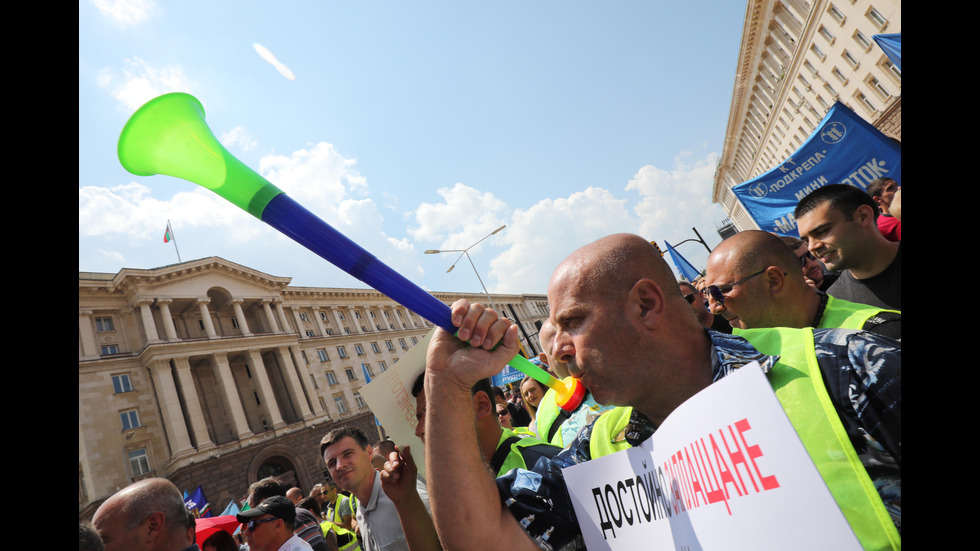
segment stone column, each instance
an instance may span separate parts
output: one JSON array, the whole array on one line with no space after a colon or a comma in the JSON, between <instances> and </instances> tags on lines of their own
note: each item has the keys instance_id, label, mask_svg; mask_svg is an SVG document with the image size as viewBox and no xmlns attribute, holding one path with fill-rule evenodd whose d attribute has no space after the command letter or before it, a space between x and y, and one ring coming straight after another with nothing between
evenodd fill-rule
<instances>
[{"instance_id":1,"label":"stone column","mask_svg":"<svg viewBox=\"0 0 980 551\"><path fill-rule=\"evenodd\" d=\"M152 298L140 298L135 301L140 310L148 345L151 344L161 342L153 317L151 307L153 300Z\"/></svg>"},{"instance_id":2,"label":"stone column","mask_svg":"<svg viewBox=\"0 0 980 551\"><path fill-rule=\"evenodd\" d=\"M284 332L289 332L290 330L286 314L282 306L282 299L274 299L276 310L280 324L281 330Z\"/></svg>"},{"instance_id":3,"label":"stone column","mask_svg":"<svg viewBox=\"0 0 980 551\"><path fill-rule=\"evenodd\" d=\"M298 334L300 339L307 339L311 337L307 336L304 328L302 319L300 317L300 313L298 309L294 308L292 310L294 319Z\"/></svg>"},{"instance_id":4,"label":"stone column","mask_svg":"<svg viewBox=\"0 0 980 551\"><path fill-rule=\"evenodd\" d=\"M206 422L199 398L188 358L184 357L175 357L174 362L176 367L177 377L181 387L185 405L190 423L192 432L199 452L214 446L208 432Z\"/></svg>"},{"instance_id":5,"label":"stone column","mask_svg":"<svg viewBox=\"0 0 980 551\"><path fill-rule=\"evenodd\" d=\"M273 313L271 306L272 299L262 299L263 310L272 333L281 333L282 331Z\"/></svg>"},{"instance_id":6,"label":"stone column","mask_svg":"<svg viewBox=\"0 0 980 551\"><path fill-rule=\"evenodd\" d=\"M168 341L177 341L178 339L171 312L170 313L169 305L173 300L169 298L164 299L157 299L157 304L159 305L166 335Z\"/></svg>"},{"instance_id":7,"label":"stone column","mask_svg":"<svg viewBox=\"0 0 980 551\"><path fill-rule=\"evenodd\" d=\"M243 336L253 336L249 329L246 318L243 311L242 306L244 299L234 298L231 300L235 316L238 322L241 332Z\"/></svg>"},{"instance_id":8,"label":"stone column","mask_svg":"<svg viewBox=\"0 0 980 551\"><path fill-rule=\"evenodd\" d=\"M312 309L314 320L318 328L319 332L321 336L326 336L327 334L326 328L320 314L320 311L318 307L313 307Z\"/></svg>"},{"instance_id":9,"label":"stone column","mask_svg":"<svg viewBox=\"0 0 980 551\"><path fill-rule=\"evenodd\" d=\"M304 419L312 418L312 414L305 398L303 387L296 368L291 356L289 347L285 346L281 346L277 348L281 363L283 374L287 383L287 390L293 401L298 407L300 416Z\"/></svg>"},{"instance_id":10,"label":"stone column","mask_svg":"<svg viewBox=\"0 0 980 551\"><path fill-rule=\"evenodd\" d=\"M197 300L205 329L206 333L209 338L213 339L217 338L217 336L213 322L211 318L208 306L210 298L205 297L203 298L198 298Z\"/></svg>"},{"instance_id":11,"label":"stone column","mask_svg":"<svg viewBox=\"0 0 980 551\"><path fill-rule=\"evenodd\" d=\"M252 366L252 372L257 380L257 391L262 401L266 406L271 422L272 428L277 428L285 424L280 411L263 359L259 350L251 349L247 351L249 361Z\"/></svg>"},{"instance_id":12,"label":"stone column","mask_svg":"<svg viewBox=\"0 0 980 551\"><path fill-rule=\"evenodd\" d=\"M354 327L354 332L359 334L363 333L359 322L357 317L355 307L349 307L348 311L351 321L351 323Z\"/></svg>"},{"instance_id":13,"label":"stone column","mask_svg":"<svg viewBox=\"0 0 980 551\"><path fill-rule=\"evenodd\" d=\"M79 359L95 359L100 357L100 348L94 330L93 330L91 317L93 313L91 310L79 310L79 326L82 349L82 357Z\"/></svg>"},{"instance_id":14,"label":"stone column","mask_svg":"<svg viewBox=\"0 0 980 551\"><path fill-rule=\"evenodd\" d=\"M194 453L190 440L176 388L168 361L164 360L154 362L147 367L154 382L155 396L159 406L164 426L170 447L172 459Z\"/></svg>"},{"instance_id":15,"label":"stone column","mask_svg":"<svg viewBox=\"0 0 980 551\"><path fill-rule=\"evenodd\" d=\"M340 316L340 312L339 309L332 309L338 329L338 335L343 335L347 333L344 330L344 326L343 321Z\"/></svg>"},{"instance_id":16,"label":"stone column","mask_svg":"<svg viewBox=\"0 0 980 551\"><path fill-rule=\"evenodd\" d=\"M231 416L232 429L240 441L253 435L248 426L247 421L238 391L229 364L226 353L215 353L211 355L215 362L214 372L217 383L218 389L222 394Z\"/></svg>"}]
</instances>

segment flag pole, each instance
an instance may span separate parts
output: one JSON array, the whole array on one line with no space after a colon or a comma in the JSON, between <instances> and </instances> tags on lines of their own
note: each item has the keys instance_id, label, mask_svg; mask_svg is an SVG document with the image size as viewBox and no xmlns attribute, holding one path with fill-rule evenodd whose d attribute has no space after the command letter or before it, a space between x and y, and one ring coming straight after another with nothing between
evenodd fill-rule
<instances>
[{"instance_id":1,"label":"flag pole","mask_svg":"<svg viewBox=\"0 0 980 551\"><path fill-rule=\"evenodd\" d=\"M168 241L173 241L176 253L178 257L178 263L182 263L179 252L173 232L169 219L168 219L166 232L165 233L164 240L165 244Z\"/></svg>"}]
</instances>

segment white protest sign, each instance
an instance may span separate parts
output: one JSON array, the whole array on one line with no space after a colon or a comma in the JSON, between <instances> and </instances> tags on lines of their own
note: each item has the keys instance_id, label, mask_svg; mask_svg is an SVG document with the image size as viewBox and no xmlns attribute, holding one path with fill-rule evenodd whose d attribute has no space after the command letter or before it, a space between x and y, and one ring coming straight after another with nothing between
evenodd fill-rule
<instances>
[{"instance_id":1,"label":"white protest sign","mask_svg":"<svg viewBox=\"0 0 980 551\"><path fill-rule=\"evenodd\" d=\"M643 445L564 469L564 477L589 551L650 549L707 550L755 549L833 550L861 549L860 544L806 452L758 364L753 362L696 394L675 410Z\"/></svg>"},{"instance_id":2,"label":"white protest sign","mask_svg":"<svg viewBox=\"0 0 980 551\"><path fill-rule=\"evenodd\" d=\"M417 377L424 372L427 349L435 328L414 346L396 363L365 386L361 388L359 392L391 438L400 449L408 445L420 473L425 477L425 457L424 446L420 439L414 435L417 427L415 398L411 394L411 389Z\"/></svg>"}]
</instances>

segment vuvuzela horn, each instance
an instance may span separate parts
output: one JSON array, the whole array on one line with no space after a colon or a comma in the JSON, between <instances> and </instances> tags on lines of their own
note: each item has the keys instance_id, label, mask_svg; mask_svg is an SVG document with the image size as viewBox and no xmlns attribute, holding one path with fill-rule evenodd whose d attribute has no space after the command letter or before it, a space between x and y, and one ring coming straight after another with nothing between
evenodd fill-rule
<instances>
[{"instance_id":1,"label":"vuvuzela horn","mask_svg":"<svg viewBox=\"0 0 980 551\"><path fill-rule=\"evenodd\" d=\"M211 190L284 234L339 268L452 334L456 333L449 307L380 261L374 256L300 205L263 177L242 163L225 149L215 137L206 122L202 103L187 93L168 93L152 99L137 110L125 125L118 142L118 156L124 168L135 175L144 176L163 174L187 180ZM558 395L558 405L568 411L574 411L584 398L584 388L578 380L571 378L560 381L522 356L516 355L510 365L555 390Z\"/></svg>"}]
</instances>

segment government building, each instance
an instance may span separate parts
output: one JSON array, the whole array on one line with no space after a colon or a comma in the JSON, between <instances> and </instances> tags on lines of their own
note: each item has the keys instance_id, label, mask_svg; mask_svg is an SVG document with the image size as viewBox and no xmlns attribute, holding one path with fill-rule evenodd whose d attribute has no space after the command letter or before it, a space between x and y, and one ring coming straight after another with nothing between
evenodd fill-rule
<instances>
[{"instance_id":1,"label":"government building","mask_svg":"<svg viewBox=\"0 0 980 551\"><path fill-rule=\"evenodd\" d=\"M732 187L762 175L779 165L803 145L835 103L839 101L887 136L901 142L901 71L875 41L874 34L901 34L901 1L896 0L748 0L730 110L722 153L713 183L712 202L720 204L738 231L759 228L732 191Z\"/></svg>"},{"instance_id":2,"label":"government building","mask_svg":"<svg viewBox=\"0 0 980 551\"><path fill-rule=\"evenodd\" d=\"M359 391L367 380L387 370L432 329L433 325L374 289L291 287L289 277L272 276L216 256L152 269L124 269L115 274L79 272L79 518L88 520L104 500L130 483L149 477L165 477L189 493L200 486L217 516L230 502L244 497L250 484L272 474L307 493L324 478L325 467L317 452L320 438L337 425L355 425L377 440L384 435ZM545 295L492 295L492 304L520 325L523 348L532 355L540 351L536 324L549 316ZM486 294L432 293L447 305L461 298L486 304Z\"/></svg>"}]
</instances>

